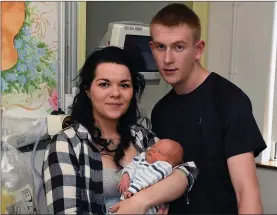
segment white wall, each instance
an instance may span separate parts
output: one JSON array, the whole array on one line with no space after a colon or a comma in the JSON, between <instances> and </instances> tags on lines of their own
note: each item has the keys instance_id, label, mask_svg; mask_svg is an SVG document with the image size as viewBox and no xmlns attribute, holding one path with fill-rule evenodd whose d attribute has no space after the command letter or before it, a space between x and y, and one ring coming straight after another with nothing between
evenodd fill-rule
<instances>
[{"instance_id":1,"label":"white wall","mask_svg":"<svg viewBox=\"0 0 277 215\"><path fill-rule=\"evenodd\" d=\"M232 75L232 81L237 85L248 95L252 102L254 115L259 127L265 138L267 138L267 116L268 118L267 106L269 91L268 92L271 57L274 9L274 2L236 2L238 5L236 17L235 33L233 30L233 6L234 2L210 2L210 10L208 38L207 66L209 70L217 73L230 80L230 72ZM277 213L277 209L276 205L277 201L277 170L258 168L257 171L265 214L273 213ZM276 88L273 126L273 137L277 139L277 89ZM277 86L277 81L275 81L275 89ZM234 52L232 53L232 47Z\"/></svg>"},{"instance_id":2,"label":"white wall","mask_svg":"<svg viewBox=\"0 0 277 215\"><path fill-rule=\"evenodd\" d=\"M277 169L271 169L257 168L257 174L259 182L261 195L262 199L264 214L276 214L277 212L277 184L276 186L277 180Z\"/></svg>"},{"instance_id":3,"label":"white wall","mask_svg":"<svg viewBox=\"0 0 277 215\"><path fill-rule=\"evenodd\" d=\"M209 9L209 25L208 29L207 56L207 66L209 71L217 73L228 79L230 70L231 51L232 41L232 2L210 2Z\"/></svg>"},{"instance_id":4,"label":"white wall","mask_svg":"<svg viewBox=\"0 0 277 215\"><path fill-rule=\"evenodd\" d=\"M273 111L273 115L272 136L272 142L276 142L277 144L277 3L275 6L275 34L273 38L275 38L275 47L272 47L276 49L272 51L276 52L274 53L276 54L275 59L274 59L274 55L273 58L272 60L276 60L275 61L275 73L274 90L274 94ZM277 158L277 155L276 156Z\"/></svg>"}]
</instances>

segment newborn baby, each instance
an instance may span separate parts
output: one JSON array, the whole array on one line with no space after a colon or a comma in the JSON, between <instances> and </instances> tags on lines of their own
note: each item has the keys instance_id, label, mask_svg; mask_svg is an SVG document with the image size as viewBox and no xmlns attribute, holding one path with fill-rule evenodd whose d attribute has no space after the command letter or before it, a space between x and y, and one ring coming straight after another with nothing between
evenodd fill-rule
<instances>
[{"instance_id":1,"label":"newborn baby","mask_svg":"<svg viewBox=\"0 0 277 215\"><path fill-rule=\"evenodd\" d=\"M126 166L123 170L121 180L118 187L120 192L122 193L121 200L125 199L130 197L141 190L146 188L170 175L175 167L179 165L183 162L183 150L181 146L178 142L172 140L166 139L161 139L145 152L143 152L138 156L134 157L131 163ZM161 206L150 208L147 212L147 214L156 214Z\"/></svg>"}]
</instances>

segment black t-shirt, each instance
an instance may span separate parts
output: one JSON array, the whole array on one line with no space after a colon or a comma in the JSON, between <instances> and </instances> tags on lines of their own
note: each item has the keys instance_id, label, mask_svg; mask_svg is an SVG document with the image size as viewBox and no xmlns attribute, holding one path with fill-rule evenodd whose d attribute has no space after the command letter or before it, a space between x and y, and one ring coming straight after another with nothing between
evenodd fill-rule
<instances>
[{"instance_id":1,"label":"black t-shirt","mask_svg":"<svg viewBox=\"0 0 277 215\"><path fill-rule=\"evenodd\" d=\"M184 152L184 161L194 161L199 170L199 175L192 189L188 195L189 205L184 197L179 199L170 204L170 214L184 214L188 213L207 214L237 214L237 204L235 192L231 182L227 164L227 159L233 156L247 152L253 151L256 157L266 146L252 113L252 106L250 101L243 91L229 81L215 73L211 73L202 84L190 93L182 95L177 95L173 89L157 103L153 109L151 119L154 133L160 138L169 138L177 141L183 146Z\"/></svg>"}]
</instances>

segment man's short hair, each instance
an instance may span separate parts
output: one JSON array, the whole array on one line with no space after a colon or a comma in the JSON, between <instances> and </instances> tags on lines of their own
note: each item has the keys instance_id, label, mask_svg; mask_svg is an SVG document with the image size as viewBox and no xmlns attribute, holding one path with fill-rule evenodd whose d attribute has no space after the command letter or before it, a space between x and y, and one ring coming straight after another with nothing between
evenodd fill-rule
<instances>
[{"instance_id":1,"label":"man's short hair","mask_svg":"<svg viewBox=\"0 0 277 215\"><path fill-rule=\"evenodd\" d=\"M201 26L199 17L196 14L193 10L184 4L178 3L173 3L166 6L159 11L153 18L151 22L151 26L153 24L160 24L169 27L173 27L181 25L188 25L194 32L194 38L196 41L200 40L201 36Z\"/></svg>"}]
</instances>

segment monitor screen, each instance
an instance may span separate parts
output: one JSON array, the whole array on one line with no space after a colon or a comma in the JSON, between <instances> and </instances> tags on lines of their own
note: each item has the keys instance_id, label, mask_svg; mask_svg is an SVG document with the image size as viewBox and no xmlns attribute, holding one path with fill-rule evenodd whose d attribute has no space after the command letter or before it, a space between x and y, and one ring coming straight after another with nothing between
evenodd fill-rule
<instances>
[{"instance_id":1,"label":"monitor screen","mask_svg":"<svg viewBox=\"0 0 277 215\"><path fill-rule=\"evenodd\" d=\"M126 35L124 45L124 50L126 50L136 55L137 54L141 55L143 58L145 63L144 65L142 64L139 69L139 72L158 72L158 70L155 62L149 45L150 37L151 36L132 35Z\"/></svg>"}]
</instances>

